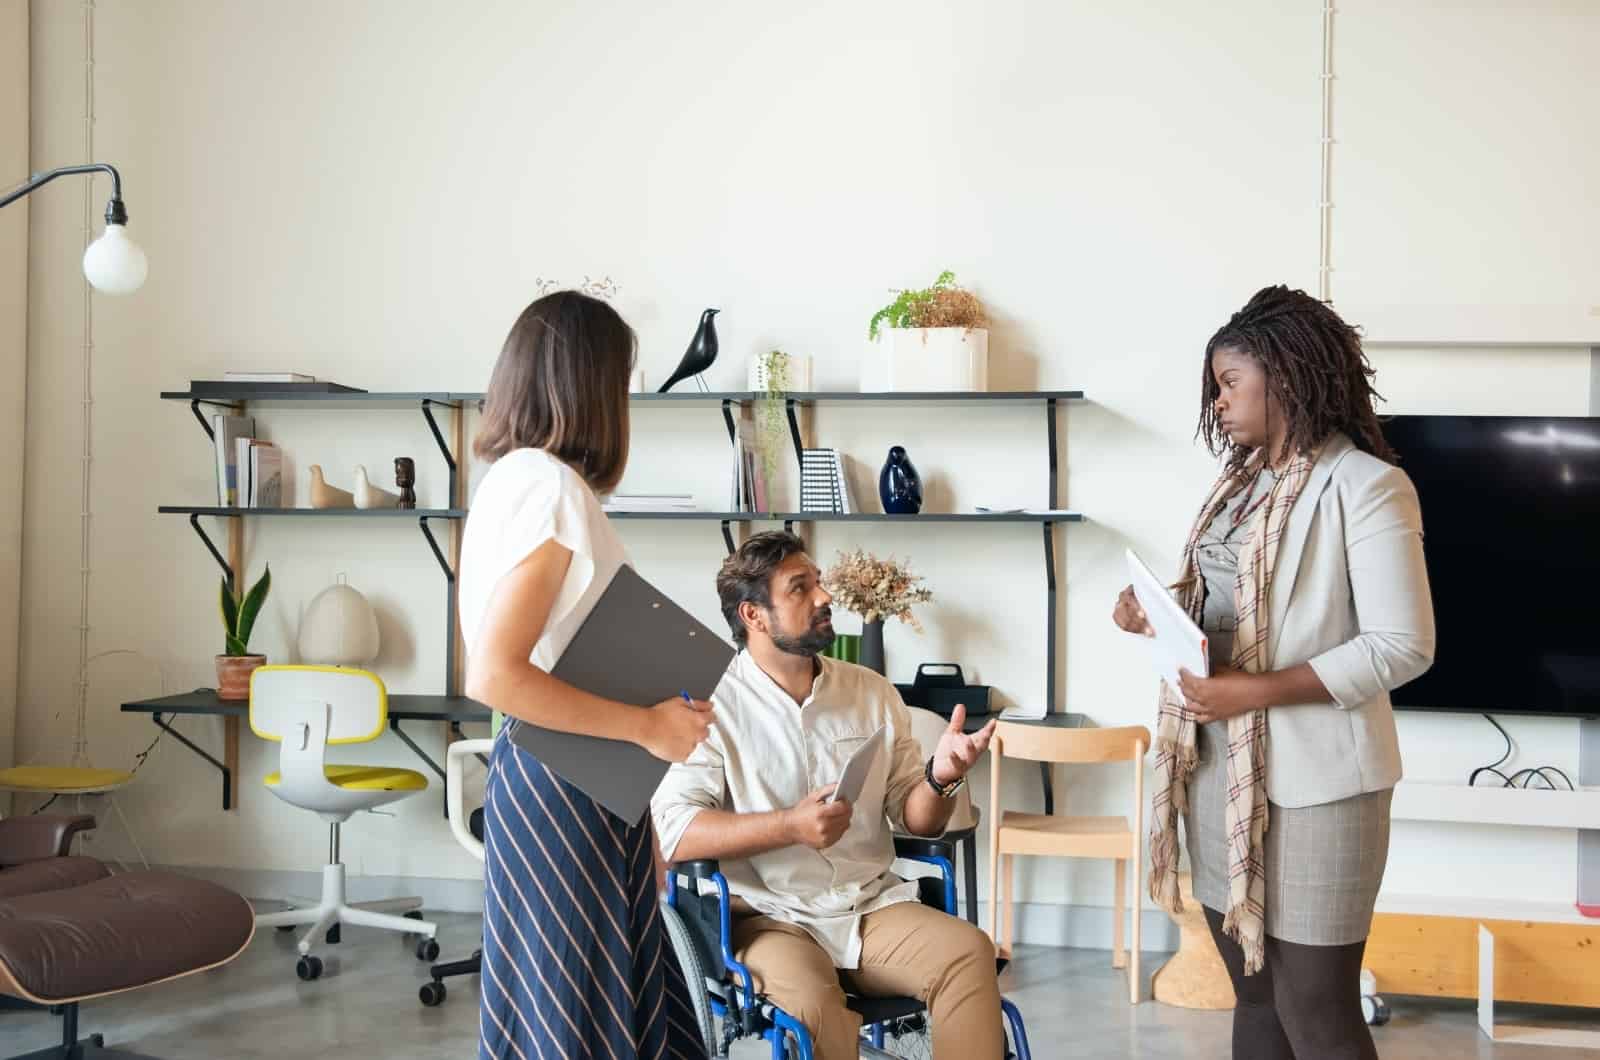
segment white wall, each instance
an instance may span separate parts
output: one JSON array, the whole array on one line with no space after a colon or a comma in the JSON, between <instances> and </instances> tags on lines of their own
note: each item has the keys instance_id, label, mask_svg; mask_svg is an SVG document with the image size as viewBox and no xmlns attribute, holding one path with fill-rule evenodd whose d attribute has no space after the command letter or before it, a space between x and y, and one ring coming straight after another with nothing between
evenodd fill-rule
<instances>
[{"instance_id":1,"label":"white wall","mask_svg":"<svg viewBox=\"0 0 1600 1060\"><path fill-rule=\"evenodd\" d=\"M1103 724L1150 723L1154 697L1137 655L1108 625L1125 544L1171 566L1211 465L1192 443L1201 344L1224 317L1266 282L1315 288L1321 5L899 4L614 3L609 5L103 3L99 4L97 143L124 171L132 231L150 252L151 279L136 299L98 302L95 648L131 646L162 660L176 689L213 682L215 568L180 518L156 516L156 504L205 501L210 453L186 409L155 394L230 368L290 368L373 389L481 389L504 332L540 278L613 277L653 383L675 364L704 305L719 305L723 357L708 375L712 387L742 387L747 356L775 346L814 355L819 388L854 388L867 320L891 287L924 283L946 266L977 287L993 314L994 388L1083 388L1092 400L1064 414L1063 498L1092 519L1064 533L1062 704ZM1600 44L1595 16L1550 3L1504 14L1428 12L1448 33L1366 0L1341 6L1334 294L1390 306L1543 299L1571 318L1600 299L1593 238L1600 212L1575 182L1600 159L1562 111L1591 86L1580 58ZM63 193L34 203L25 664L21 758L51 757L69 746L76 537L77 197ZM1036 528L824 528L816 536L820 559L854 543L912 558L936 592L924 636L889 630L891 676L906 680L918 661L954 658L1016 702L1043 696L1043 558ZM272 561L276 586L259 638L269 655L288 658L298 610L340 570L381 606L389 645L379 667L395 691L435 690L442 683L442 584L423 540L407 526L252 524L249 568ZM166 740L128 802L154 860L198 866L312 868L324 851L316 825L260 790L270 755L247 740L240 812L222 816L210 767ZM952 505L1045 500L1040 413L821 411L821 439L851 452L866 484L891 443L903 443ZM1397 829L1393 889L1477 894L1571 890L1571 838ZM1475 410L1493 392L1513 410L1564 407L1569 354L1444 352L1377 357L1397 409L1435 401L1441 372ZM319 461L347 483L352 465L416 456L425 500L443 497L442 472L416 414L278 415L267 426L301 464ZM711 506L724 490L723 430L717 413L640 412L627 489L690 489ZM34 164L73 161L81 135L82 36L76 8L35 6ZM358 872L473 878L429 797L348 829L346 855ZM710 620L720 540L714 526L628 527L622 532L641 568ZM134 662L96 670L92 735L97 760L127 764L154 732L115 704L154 691L149 673ZM1412 775L1453 775L1500 752L1481 719L1442 717L1404 721ZM1520 166L1491 167L1502 147L1459 132L1425 153L1392 126L1396 97L1515 129ZM1519 40L1497 69L1529 67L1547 122L1512 121L1459 35ZM1031 901L1107 905L1109 871L1030 868L1019 889ZM1062 780L1070 812L1112 812L1126 804L1124 775L1087 771ZM1570 763L1571 726L1531 721L1515 728L1535 757ZM1448 218L1470 214L1514 201L1511 219L1477 228L1469 253ZM1534 219L1532 199L1560 221L1539 231L1538 253L1504 267ZM1443 873L1482 860L1533 859L1549 873ZM1007 781L1016 802L1037 800L1036 774L1021 769ZM189 719L184 731L215 747L221 726ZM386 738L367 756L408 763L405 748ZM1385 55L1408 32L1401 85ZM1430 227L1413 217L1418 194L1436 211ZM1450 174L1478 173L1470 193Z\"/></svg>"},{"instance_id":2,"label":"white wall","mask_svg":"<svg viewBox=\"0 0 1600 1060\"><path fill-rule=\"evenodd\" d=\"M0 211L0 496L13 500L0 509L0 761L10 762L15 737L18 666L18 620L21 603L22 521L20 500L23 495L24 392L27 356L28 272L28 201L23 198ZM29 14L27 0L0 0L0 187L9 188L29 175Z\"/></svg>"}]
</instances>

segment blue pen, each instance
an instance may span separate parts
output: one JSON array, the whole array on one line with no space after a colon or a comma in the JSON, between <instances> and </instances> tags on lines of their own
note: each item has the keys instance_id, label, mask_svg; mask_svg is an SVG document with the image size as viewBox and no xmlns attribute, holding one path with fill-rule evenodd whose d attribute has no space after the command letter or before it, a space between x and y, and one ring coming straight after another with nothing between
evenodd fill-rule
<instances>
[{"instance_id":1,"label":"blue pen","mask_svg":"<svg viewBox=\"0 0 1600 1060\"><path fill-rule=\"evenodd\" d=\"M686 703L692 706L693 705L693 701L686 691L680 689L680 695Z\"/></svg>"}]
</instances>

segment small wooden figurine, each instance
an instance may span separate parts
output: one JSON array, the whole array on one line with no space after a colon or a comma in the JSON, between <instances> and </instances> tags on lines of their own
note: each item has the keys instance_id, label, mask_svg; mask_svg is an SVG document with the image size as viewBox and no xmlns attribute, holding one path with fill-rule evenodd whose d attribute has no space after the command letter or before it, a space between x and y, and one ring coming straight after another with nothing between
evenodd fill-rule
<instances>
[{"instance_id":1,"label":"small wooden figurine","mask_svg":"<svg viewBox=\"0 0 1600 1060\"><path fill-rule=\"evenodd\" d=\"M415 471L413 459L409 457L396 457L395 462L395 474L396 484L400 491L397 506L402 509L415 509L417 499L414 491L415 479Z\"/></svg>"}]
</instances>

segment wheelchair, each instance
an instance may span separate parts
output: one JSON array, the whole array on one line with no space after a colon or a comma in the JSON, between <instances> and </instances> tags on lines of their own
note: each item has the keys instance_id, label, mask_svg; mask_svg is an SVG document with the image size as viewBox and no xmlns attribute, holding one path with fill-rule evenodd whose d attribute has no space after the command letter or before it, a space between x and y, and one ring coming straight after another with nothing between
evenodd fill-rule
<instances>
[{"instance_id":1,"label":"wheelchair","mask_svg":"<svg viewBox=\"0 0 1600 1060\"><path fill-rule=\"evenodd\" d=\"M813 1047L808 1031L799 1021L756 992L752 973L732 953L731 905L728 884L714 860L677 863L670 868L661 910L667 933L686 978L709 1055L726 1058L733 1041L753 1037L770 1043L772 1060L814 1060ZM927 1012L922 1002L912 997L871 997L847 995L847 1005L863 1017L863 1056L931 1057ZM952 914L957 911L953 844L944 840L895 836L896 858L937 867L940 875L917 878L922 903ZM1011 1002L1001 998L1007 1058L1032 1060L1021 1014ZM711 881L715 894L700 894L700 881ZM1007 961L997 960L997 975Z\"/></svg>"}]
</instances>

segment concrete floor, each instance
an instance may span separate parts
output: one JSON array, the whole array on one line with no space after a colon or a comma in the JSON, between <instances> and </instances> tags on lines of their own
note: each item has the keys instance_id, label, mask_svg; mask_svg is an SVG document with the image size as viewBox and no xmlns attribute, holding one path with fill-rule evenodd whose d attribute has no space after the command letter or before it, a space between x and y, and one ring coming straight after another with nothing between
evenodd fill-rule
<instances>
[{"instance_id":1,"label":"concrete floor","mask_svg":"<svg viewBox=\"0 0 1600 1060\"><path fill-rule=\"evenodd\" d=\"M432 1010L418 1004L417 989L427 978L409 943L396 936L346 928L342 945L321 949L327 968L321 981L303 984L294 975L293 936L263 931L241 958L218 971L83 1006L83 1030L105 1034L108 1044L166 1060L315 1058L334 1054L426 1060L475 1056L477 1017L476 979L453 979L446 1003ZM1231 1016L1225 1013L1196 1013L1147 1002L1131 1009L1122 974L1111 969L1105 952L1023 947L1002 981L1005 992L1023 1010L1036 1057L1157 1058L1228 1057ZM1561 1060L1600 1057L1600 1050L1495 1046L1480 1036L1471 1004L1396 1000L1393 1022L1375 1032L1380 1053L1387 1060L1434 1060L1472 1058ZM11 1056L57 1043L60 1020L43 1012L0 1012L0 1055ZM467 955L477 946L478 918L447 914L438 918L445 960ZM1541 1022L1578 1026L1572 1013L1537 1013ZM767 1055L752 1043L734 1051L741 1060ZM1529 1014L1503 1008L1502 1018L1527 1019ZM1147 970L1160 966L1160 955L1149 955Z\"/></svg>"}]
</instances>

